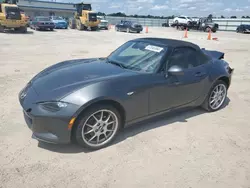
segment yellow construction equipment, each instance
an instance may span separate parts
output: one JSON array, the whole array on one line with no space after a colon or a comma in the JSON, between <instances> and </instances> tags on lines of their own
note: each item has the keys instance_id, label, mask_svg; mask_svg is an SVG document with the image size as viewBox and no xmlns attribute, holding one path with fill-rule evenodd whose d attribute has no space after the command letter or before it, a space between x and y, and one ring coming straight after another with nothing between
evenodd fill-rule
<instances>
[{"instance_id":1,"label":"yellow construction equipment","mask_svg":"<svg viewBox=\"0 0 250 188\"><path fill-rule=\"evenodd\" d=\"M76 12L74 13L74 17L69 19L69 27L72 29L85 30L89 30L96 31L100 22L101 21L97 19L97 13L93 11L92 12L92 8L91 4L87 3L77 3L79 4L74 4L74 7L76 7Z\"/></svg>"},{"instance_id":2,"label":"yellow construction equipment","mask_svg":"<svg viewBox=\"0 0 250 188\"><path fill-rule=\"evenodd\" d=\"M2 1L0 0L0 31L4 31L6 29L13 29L20 32L25 33L27 32L27 26L28 20L27 20L25 15L19 8L16 4L19 1L17 0L6 0Z\"/></svg>"}]
</instances>

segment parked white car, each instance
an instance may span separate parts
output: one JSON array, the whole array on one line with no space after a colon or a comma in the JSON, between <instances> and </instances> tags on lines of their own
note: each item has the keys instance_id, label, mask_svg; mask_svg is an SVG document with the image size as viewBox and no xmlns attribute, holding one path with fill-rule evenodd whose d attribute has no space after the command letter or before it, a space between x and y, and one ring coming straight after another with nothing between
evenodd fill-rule
<instances>
[{"instance_id":1,"label":"parked white car","mask_svg":"<svg viewBox=\"0 0 250 188\"><path fill-rule=\"evenodd\" d=\"M185 24L189 24L187 23L192 22L192 18L191 18L187 16L177 16L179 17L175 17L173 20L173 23L178 24L178 23Z\"/></svg>"},{"instance_id":2,"label":"parked white car","mask_svg":"<svg viewBox=\"0 0 250 188\"><path fill-rule=\"evenodd\" d=\"M98 25L100 29L104 29L108 30L108 26L109 24L108 20L106 20L105 16L97 16L97 19L100 20L100 24Z\"/></svg>"}]
</instances>

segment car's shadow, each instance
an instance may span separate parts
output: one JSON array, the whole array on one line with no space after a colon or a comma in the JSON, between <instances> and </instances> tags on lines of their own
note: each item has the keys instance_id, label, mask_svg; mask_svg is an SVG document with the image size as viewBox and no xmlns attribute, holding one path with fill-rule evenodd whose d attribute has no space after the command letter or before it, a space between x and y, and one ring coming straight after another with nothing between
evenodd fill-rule
<instances>
[{"instance_id":1,"label":"car's shadow","mask_svg":"<svg viewBox=\"0 0 250 188\"><path fill-rule=\"evenodd\" d=\"M143 132L154 129L159 127L164 126L170 125L176 122L188 122L188 119L206 113L206 111L200 108L195 108L191 109L184 109L169 113L164 114L151 119L143 121L132 126L126 128L121 131L115 140L112 145L114 145L125 140L130 137L132 137ZM64 145L54 144L48 144L43 142L39 142L38 147L55 152L62 153L77 153L84 152L86 153L91 152L95 152L81 147L76 144L68 144ZM226 97L226 100L222 108L222 109L226 107L230 103L230 99Z\"/></svg>"}]
</instances>

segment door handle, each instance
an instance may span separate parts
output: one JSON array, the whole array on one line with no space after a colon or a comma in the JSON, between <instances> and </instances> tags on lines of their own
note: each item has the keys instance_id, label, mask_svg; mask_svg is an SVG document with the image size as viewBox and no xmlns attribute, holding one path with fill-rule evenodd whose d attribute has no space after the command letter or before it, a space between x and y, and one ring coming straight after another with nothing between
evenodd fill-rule
<instances>
[{"instance_id":1,"label":"door handle","mask_svg":"<svg viewBox=\"0 0 250 188\"><path fill-rule=\"evenodd\" d=\"M196 77L201 77L207 74L203 72L198 72L196 73L195 74Z\"/></svg>"}]
</instances>

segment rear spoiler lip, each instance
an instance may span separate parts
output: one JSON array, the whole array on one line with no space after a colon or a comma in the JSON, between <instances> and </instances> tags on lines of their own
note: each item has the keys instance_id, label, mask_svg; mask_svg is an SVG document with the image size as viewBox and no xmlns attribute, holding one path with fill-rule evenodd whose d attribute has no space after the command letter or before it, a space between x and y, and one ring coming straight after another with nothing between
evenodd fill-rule
<instances>
[{"instance_id":1,"label":"rear spoiler lip","mask_svg":"<svg viewBox=\"0 0 250 188\"><path fill-rule=\"evenodd\" d=\"M214 59L216 59L221 60L219 59L224 59L224 57L225 53L218 51L207 50L204 48L200 49L207 55L213 58Z\"/></svg>"}]
</instances>

